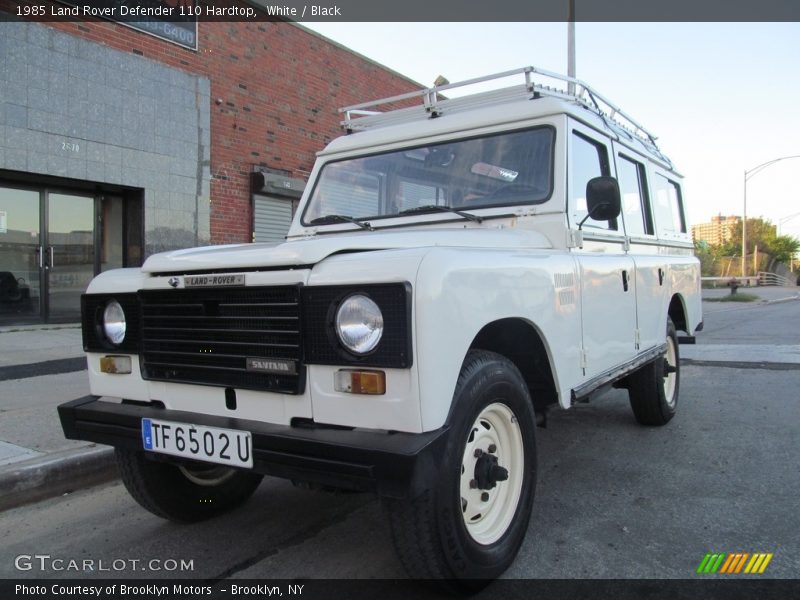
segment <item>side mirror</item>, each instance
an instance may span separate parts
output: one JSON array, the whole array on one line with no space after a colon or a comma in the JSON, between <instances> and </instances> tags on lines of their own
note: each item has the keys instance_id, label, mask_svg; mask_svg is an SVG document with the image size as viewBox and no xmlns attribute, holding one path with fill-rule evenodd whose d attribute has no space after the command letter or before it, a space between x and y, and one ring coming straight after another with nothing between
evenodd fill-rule
<instances>
[{"instance_id":1,"label":"side mirror","mask_svg":"<svg viewBox=\"0 0 800 600\"><path fill-rule=\"evenodd\" d=\"M586 196L588 215L579 223L579 230L588 218L599 221L605 221L617 218L621 212L621 200L618 182L614 177L602 176L593 178L587 182L586 191Z\"/></svg>"}]
</instances>

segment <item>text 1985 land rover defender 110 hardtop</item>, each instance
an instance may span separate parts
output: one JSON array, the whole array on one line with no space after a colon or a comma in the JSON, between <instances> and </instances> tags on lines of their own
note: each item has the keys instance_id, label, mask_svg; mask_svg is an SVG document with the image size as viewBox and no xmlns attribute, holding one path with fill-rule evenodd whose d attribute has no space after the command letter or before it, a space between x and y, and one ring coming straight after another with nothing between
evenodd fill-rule
<instances>
[{"instance_id":1,"label":"text 1985 land rover defender 110 hardtop","mask_svg":"<svg viewBox=\"0 0 800 600\"><path fill-rule=\"evenodd\" d=\"M701 324L699 267L687 229L679 176L646 130L584 83L530 68L344 108L346 132L320 153L285 244L274 246L251 244L183 250L151 256L141 269L110 270L94 279L83 298L83 335L93 395L59 407L66 436L115 446L122 478L132 496L152 513L177 521L196 521L230 509L249 497L264 474L320 485L377 492L383 499L400 561L412 577L444 579L464 589L498 576L511 564L528 529L536 477L535 426L551 406L567 407L613 385L628 389L635 419L646 425L664 425L675 415L679 388L678 329L690 339ZM439 94L461 86L514 76L525 82L450 100ZM576 89L567 93L541 84L555 79Z\"/></svg>"}]
</instances>

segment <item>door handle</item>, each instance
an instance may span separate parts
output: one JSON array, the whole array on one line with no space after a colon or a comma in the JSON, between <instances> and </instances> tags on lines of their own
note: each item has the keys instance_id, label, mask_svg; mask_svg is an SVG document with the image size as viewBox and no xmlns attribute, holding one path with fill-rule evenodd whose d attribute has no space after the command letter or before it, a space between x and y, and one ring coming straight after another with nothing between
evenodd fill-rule
<instances>
[{"instance_id":1,"label":"door handle","mask_svg":"<svg viewBox=\"0 0 800 600\"><path fill-rule=\"evenodd\" d=\"M55 267L54 258L54 248L55 247L52 246L48 247L49 263L49 268L52 268L51 269Z\"/></svg>"},{"instance_id":2,"label":"door handle","mask_svg":"<svg viewBox=\"0 0 800 600\"><path fill-rule=\"evenodd\" d=\"M664 271L661 267L658 270L659 286L663 286L664 279L664 275L665 275Z\"/></svg>"},{"instance_id":3,"label":"door handle","mask_svg":"<svg viewBox=\"0 0 800 600\"><path fill-rule=\"evenodd\" d=\"M625 292L627 292L629 288L629 283L628 274L627 270L623 270L622 273L622 278L623 288Z\"/></svg>"},{"instance_id":4,"label":"door handle","mask_svg":"<svg viewBox=\"0 0 800 600\"><path fill-rule=\"evenodd\" d=\"M44 264L43 259L44 250L43 247L37 247L35 251L36 257L36 263L38 264L38 268L40 269L44 268Z\"/></svg>"}]
</instances>

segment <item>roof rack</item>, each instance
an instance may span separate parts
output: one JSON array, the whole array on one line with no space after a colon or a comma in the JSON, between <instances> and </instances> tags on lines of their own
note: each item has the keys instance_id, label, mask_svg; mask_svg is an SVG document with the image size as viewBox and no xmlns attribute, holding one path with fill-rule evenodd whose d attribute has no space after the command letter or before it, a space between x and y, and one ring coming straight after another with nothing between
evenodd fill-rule
<instances>
[{"instance_id":1,"label":"roof rack","mask_svg":"<svg viewBox=\"0 0 800 600\"><path fill-rule=\"evenodd\" d=\"M637 137L658 152L655 136L617 106L595 90L580 80L531 66L429 88L340 108L339 112L346 116L340 124L349 132L417 120L422 116L429 118L436 117L446 112L505 102L532 93L533 97L550 96L572 101L596 113L616 129L621 128ZM445 91L518 75L524 75L524 87L519 85L457 98L449 99L441 95ZM421 98L424 112L420 112L420 105L380 112L375 108ZM547 86L533 81L533 74L568 84L567 90Z\"/></svg>"}]
</instances>

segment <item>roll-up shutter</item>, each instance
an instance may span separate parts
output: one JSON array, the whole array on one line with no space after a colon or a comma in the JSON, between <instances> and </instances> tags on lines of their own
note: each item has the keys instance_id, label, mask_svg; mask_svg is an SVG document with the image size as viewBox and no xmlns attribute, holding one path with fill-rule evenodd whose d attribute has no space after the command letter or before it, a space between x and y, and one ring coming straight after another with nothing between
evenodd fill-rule
<instances>
[{"instance_id":1,"label":"roll-up shutter","mask_svg":"<svg viewBox=\"0 0 800 600\"><path fill-rule=\"evenodd\" d=\"M276 244L284 242L292 220L292 201L288 199L277 198L259 195L254 195L253 199L254 213L254 242L259 242Z\"/></svg>"}]
</instances>

